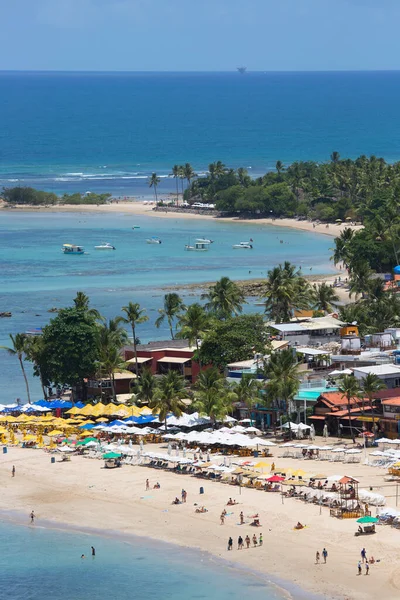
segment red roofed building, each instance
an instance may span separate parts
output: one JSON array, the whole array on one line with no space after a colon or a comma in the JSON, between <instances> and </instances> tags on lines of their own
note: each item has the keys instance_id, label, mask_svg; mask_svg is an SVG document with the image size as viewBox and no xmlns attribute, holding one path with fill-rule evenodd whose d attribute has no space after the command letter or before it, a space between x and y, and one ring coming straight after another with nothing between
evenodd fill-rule
<instances>
[{"instance_id":1,"label":"red roofed building","mask_svg":"<svg viewBox=\"0 0 400 600\"><path fill-rule=\"evenodd\" d=\"M372 413L372 408L367 397L363 398L352 398L350 401L350 412L349 409L347 398L339 392L324 392L317 400L314 406L314 413L310 418L314 425L317 432L321 432L325 423L327 424L330 435L340 435L349 433L349 420L351 420L353 427L360 432L363 428L361 418Z\"/></svg>"}]
</instances>

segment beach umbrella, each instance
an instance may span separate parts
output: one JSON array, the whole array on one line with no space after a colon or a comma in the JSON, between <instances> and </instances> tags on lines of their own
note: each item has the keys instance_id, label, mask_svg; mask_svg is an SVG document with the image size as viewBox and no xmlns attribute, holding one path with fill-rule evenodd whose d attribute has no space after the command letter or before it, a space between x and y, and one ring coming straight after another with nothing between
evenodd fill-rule
<instances>
[{"instance_id":1,"label":"beach umbrella","mask_svg":"<svg viewBox=\"0 0 400 600\"><path fill-rule=\"evenodd\" d=\"M378 518L377 518L370 516L365 516L360 518L356 521L359 523L365 524L369 524L378 522Z\"/></svg>"},{"instance_id":2,"label":"beach umbrella","mask_svg":"<svg viewBox=\"0 0 400 600\"><path fill-rule=\"evenodd\" d=\"M103 459L113 459L120 458L122 454L113 452L109 452L104 454L103 455Z\"/></svg>"},{"instance_id":3,"label":"beach umbrella","mask_svg":"<svg viewBox=\"0 0 400 600\"><path fill-rule=\"evenodd\" d=\"M55 437L59 436L63 434L63 432L58 430L53 430L46 434L50 437Z\"/></svg>"},{"instance_id":4,"label":"beach umbrella","mask_svg":"<svg viewBox=\"0 0 400 600\"><path fill-rule=\"evenodd\" d=\"M278 483L284 481L285 478L278 475L274 475L270 477L265 480L272 483Z\"/></svg>"},{"instance_id":5,"label":"beach umbrella","mask_svg":"<svg viewBox=\"0 0 400 600\"><path fill-rule=\"evenodd\" d=\"M259 461L253 466L256 468L269 468L271 465L268 463L264 461Z\"/></svg>"}]
</instances>

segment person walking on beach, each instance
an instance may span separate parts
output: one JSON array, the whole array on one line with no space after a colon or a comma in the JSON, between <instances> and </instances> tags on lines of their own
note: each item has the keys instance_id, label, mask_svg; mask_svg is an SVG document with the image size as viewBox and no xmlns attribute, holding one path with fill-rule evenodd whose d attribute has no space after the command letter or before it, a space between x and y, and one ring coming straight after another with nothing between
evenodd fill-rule
<instances>
[{"instance_id":1,"label":"person walking on beach","mask_svg":"<svg viewBox=\"0 0 400 600\"><path fill-rule=\"evenodd\" d=\"M316 553L316 564L319 564L320 558L320 554L318 550Z\"/></svg>"},{"instance_id":2,"label":"person walking on beach","mask_svg":"<svg viewBox=\"0 0 400 600\"><path fill-rule=\"evenodd\" d=\"M242 536L239 536L238 539L238 550L241 550L243 547L243 540Z\"/></svg>"},{"instance_id":3,"label":"person walking on beach","mask_svg":"<svg viewBox=\"0 0 400 600\"><path fill-rule=\"evenodd\" d=\"M323 548L322 555L324 559L324 564L326 564L327 560L328 553L326 549L327 548Z\"/></svg>"},{"instance_id":4,"label":"person walking on beach","mask_svg":"<svg viewBox=\"0 0 400 600\"><path fill-rule=\"evenodd\" d=\"M257 547L257 539L256 534L254 534L252 539L253 541L253 546L256 547Z\"/></svg>"},{"instance_id":5,"label":"person walking on beach","mask_svg":"<svg viewBox=\"0 0 400 600\"><path fill-rule=\"evenodd\" d=\"M95 549L92 545L91 548L91 553L92 557L95 557L96 553Z\"/></svg>"},{"instance_id":6,"label":"person walking on beach","mask_svg":"<svg viewBox=\"0 0 400 600\"><path fill-rule=\"evenodd\" d=\"M248 550L249 549L251 540L250 539L250 538L247 534L245 539L246 545Z\"/></svg>"},{"instance_id":7,"label":"person walking on beach","mask_svg":"<svg viewBox=\"0 0 400 600\"><path fill-rule=\"evenodd\" d=\"M365 567L365 575L369 575L369 564L368 560L366 560Z\"/></svg>"},{"instance_id":8,"label":"person walking on beach","mask_svg":"<svg viewBox=\"0 0 400 600\"><path fill-rule=\"evenodd\" d=\"M359 561L358 564L358 575L361 575L362 574L362 570L361 561Z\"/></svg>"},{"instance_id":9,"label":"person walking on beach","mask_svg":"<svg viewBox=\"0 0 400 600\"><path fill-rule=\"evenodd\" d=\"M244 523L244 516L242 510L240 513L240 525L243 525Z\"/></svg>"},{"instance_id":10,"label":"person walking on beach","mask_svg":"<svg viewBox=\"0 0 400 600\"><path fill-rule=\"evenodd\" d=\"M366 551L364 547L361 551L361 555L362 563L364 563L366 559Z\"/></svg>"},{"instance_id":11,"label":"person walking on beach","mask_svg":"<svg viewBox=\"0 0 400 600\"><path fill-rule=\"evenodd\" d=\"M16 470L14 465L13 464L12 471L12 477L15 477Z\"/></svg>"},{"instance_id":12,"label":"person walking on beach","mask_svg":"<svg viewBox=\"0 0 400 600\"><path fill-rule=\"evenodd\" d=\"M263 538L262 533L260 533L259 538L259 546L262 546L263 544Z\"/></svg>"},{"instance_id":13,"label":"person walking on beach","mask_svg":"<svg viewBox=\"0 0 400 600\"><path fill-rule=\"evenodd\" d=\"M228 544L228 551L232 551L233 544L233 540L232 537L229 537Z\"/></svg>"},{"instance_id":14,"label":"person walking on beach","mask_svg":"<svg viewBox=\"0 0 400 600\"><path fill-rule=\"evenodd\" d=\"M150 489L150 486L149 479L146 479L146 491Z\"/></svg>"},{"instance_id":15,"label":"person walking on beach","mask_svg":"<svg viewBox=\"0 0 400 600\"><path fill-rule=\"evenodd\" d=\"M223 525L224 525L225 518L225 514L222 512L220 516L220 524Z\"/></svg>"},{"instance_id":16,"label":"person walking on beach","mask_svg":"<svg viewBox=\"0 0 400 600\"><path fill-rule=\"evenodd\" d=\"M34 522L35 516L33 509L30 514L31 524L35 523Z\"/></svg>"}]
</instances>

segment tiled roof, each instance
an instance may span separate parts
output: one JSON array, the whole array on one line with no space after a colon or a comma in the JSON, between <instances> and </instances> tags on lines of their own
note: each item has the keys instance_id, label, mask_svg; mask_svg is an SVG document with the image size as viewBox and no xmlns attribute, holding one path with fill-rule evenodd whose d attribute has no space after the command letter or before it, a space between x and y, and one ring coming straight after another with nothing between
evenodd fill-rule
<instances>
[{"instance_id":1,"label":"tiled roof","mask_svg":"<svg viewBox=\"0 0 400 600\"><path fill-rule=\"evenodd\" d=\"M394 397L389 399L382 400L382 403L385 407L386 405L393 406L400 406L400 394L398 397Z\"/></svg>"}]
</instances>

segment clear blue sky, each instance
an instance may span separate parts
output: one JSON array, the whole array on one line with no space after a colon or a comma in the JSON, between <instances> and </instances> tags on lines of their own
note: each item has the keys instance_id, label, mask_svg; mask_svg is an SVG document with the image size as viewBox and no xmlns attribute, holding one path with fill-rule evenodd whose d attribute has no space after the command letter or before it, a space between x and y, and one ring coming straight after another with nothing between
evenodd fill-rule
<instances>
[{"instance_id":1,"label":"clear blue sky","mask_svg":"<svg viewBox=\"0 0 400 600\"><path fill-rule=\"evenodd\" d=\"M317 70L400 69L400 37L398 33L400 18L400 0L0 0L1 46L0 69L33 70L37 69L72 70L231 70L240 65L247 65L249 70Z\"/></svg>"}]
</instances>

